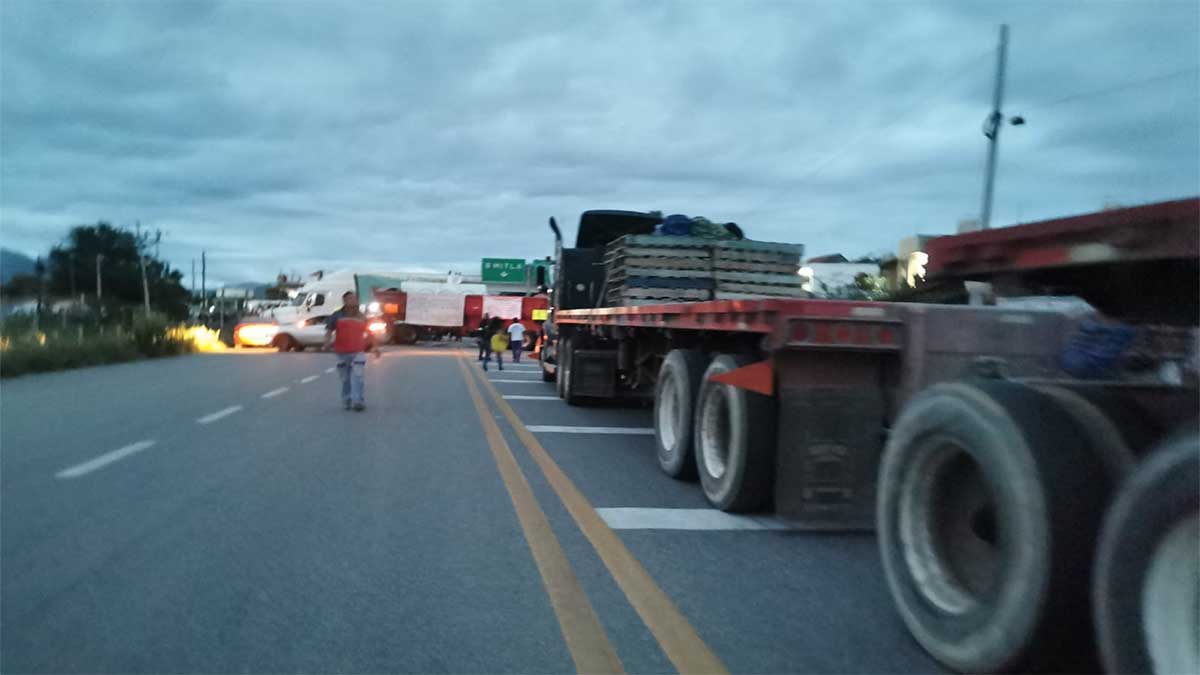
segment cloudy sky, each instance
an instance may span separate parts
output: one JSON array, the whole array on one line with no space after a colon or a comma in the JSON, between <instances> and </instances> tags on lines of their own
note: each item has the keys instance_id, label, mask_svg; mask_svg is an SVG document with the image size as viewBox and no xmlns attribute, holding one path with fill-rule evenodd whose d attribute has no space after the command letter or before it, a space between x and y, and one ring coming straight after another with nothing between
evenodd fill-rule
<instances>
[{"instance_id":1,"label":"cloudy sky","mask_svg":"<svg viewBox=\"0 0 1200 675\"><path fill-rule=\"evenodd\" d=\"M478 270L480 256L537 257L553 251L546 216L572 224L585 208L655 209L739 222L751 238L805 243L808 254L885 252L910 233L945 233L978 213L985 151L981 125L989 110L998 24L1012 25L1005 113L1024 115L1028 124L1002 130L994 225L1198 194L1200 187L1200 7L1194 2L952 2L626 2L230 2L1 2L0 13L0 245L30 254L42 253L74 224L104 220L164 229L163 256L186 272L202 248L209 252L210 278L232 282L350 266Z\"/></svg>"}]
</instances>

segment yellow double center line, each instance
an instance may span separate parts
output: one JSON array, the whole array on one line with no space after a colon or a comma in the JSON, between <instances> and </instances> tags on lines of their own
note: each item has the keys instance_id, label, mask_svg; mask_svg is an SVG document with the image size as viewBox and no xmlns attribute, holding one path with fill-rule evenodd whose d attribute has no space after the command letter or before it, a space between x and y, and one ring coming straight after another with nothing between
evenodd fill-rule
<instances>
[{"instance_id":1,"label":"yellow double center line","mask_svg":"<svg viewBox=\"0 0 1200 675\"><path fill-rule=\"evenodd\" d=\"M462 358L458 362L478 414L491 451L514 506L517 516L563 633L566 644L579 673L624 673L623 666L568 561L547 519L495 421L489 411Z\"/></svg>"},{"instance_id":2,"label":"yellow double center line","mask_svg":"<svg viewBox=\"0 0 1200 675\"><path fill-rule=\"evenodd\" d=\"M506 418L582 532L592 545L621 590L656 639L666 655L680 673L726 673L725 666L696 633L693 627L640 563L607 525L579 490L562 471L485 376L478 376L496 406ZM611 669L611 664L603 665L596 656L577 652L572 644L594 648L602 642L619 670L620 664L585 595L581 600L555 599L555 585L546 575L546 569L538 559L537 547L522 516L517 493L525 494L546 529L544 535L552 540L552 546L559 556L563 554L521 471L482 399L469 369L461 359L459 363L489 441L513 500L559 619L568 646L580 672L598 672L595 667L584 665L583 660ZM586 604L586 612L579 611L569 616L558 610L559 604L570 605L577 602ZM574 585L568 590L582 592L564 556L561 562ZM509 463L513 481L505 474L505 463ZM583 620L579 624L569 626L564 617L571 622Z\"/></svg>"}]
</instances>

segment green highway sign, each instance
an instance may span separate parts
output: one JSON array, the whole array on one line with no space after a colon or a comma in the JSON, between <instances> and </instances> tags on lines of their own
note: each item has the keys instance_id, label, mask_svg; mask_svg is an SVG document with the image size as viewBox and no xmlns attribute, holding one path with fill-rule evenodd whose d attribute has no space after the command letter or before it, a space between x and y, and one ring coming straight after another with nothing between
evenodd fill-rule
<instances>
[{"instance_id":1,"label":"green highway sign","mask_svg":"<svg viewBox=\"0 0 1200 675\"><path fill-rule=\"evenodd\" d=\"M497 282L524 283L526 279L526 263L524 259L483 258L482 263L481 277L483 282Z\"/></svg>"}]
</instances>

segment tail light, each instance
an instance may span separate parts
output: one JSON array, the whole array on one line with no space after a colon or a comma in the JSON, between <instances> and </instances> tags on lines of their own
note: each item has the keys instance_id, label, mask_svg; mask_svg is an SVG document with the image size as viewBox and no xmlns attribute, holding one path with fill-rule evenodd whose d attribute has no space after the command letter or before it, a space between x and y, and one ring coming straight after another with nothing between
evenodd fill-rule
<instances>
[{"instance_id":1,"label":"tail light","mask_svg":"<svg viewBox=\"0 0 1200 675\"><path fill-rule=\"evenodd\" d=\"M799 320L791 322L789 345L861 349L900 349L899 328L897 324L886 322L862 321L819 320Z\"/></svg>"}]
</instances>

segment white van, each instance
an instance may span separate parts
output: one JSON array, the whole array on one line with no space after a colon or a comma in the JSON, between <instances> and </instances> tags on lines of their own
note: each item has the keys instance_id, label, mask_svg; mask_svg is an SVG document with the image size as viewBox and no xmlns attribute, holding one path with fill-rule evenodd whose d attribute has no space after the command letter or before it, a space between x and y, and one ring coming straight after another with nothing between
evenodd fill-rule
<instances>
[{"instance_id":1,"label":"white van","mask_svg":"<svg viewBox=\"0 0 1200 675\"><path fill-rule=\"evenodd\" d=\"M355 290L355 274L347 271L328 274L302 286L291 304L269 310L266 315L275 319L280 328L273 344L282 351L301 351L307 347L319 347L324 343L326 320L342 306L342 294Z\"/></svg>"}]
</instances>

